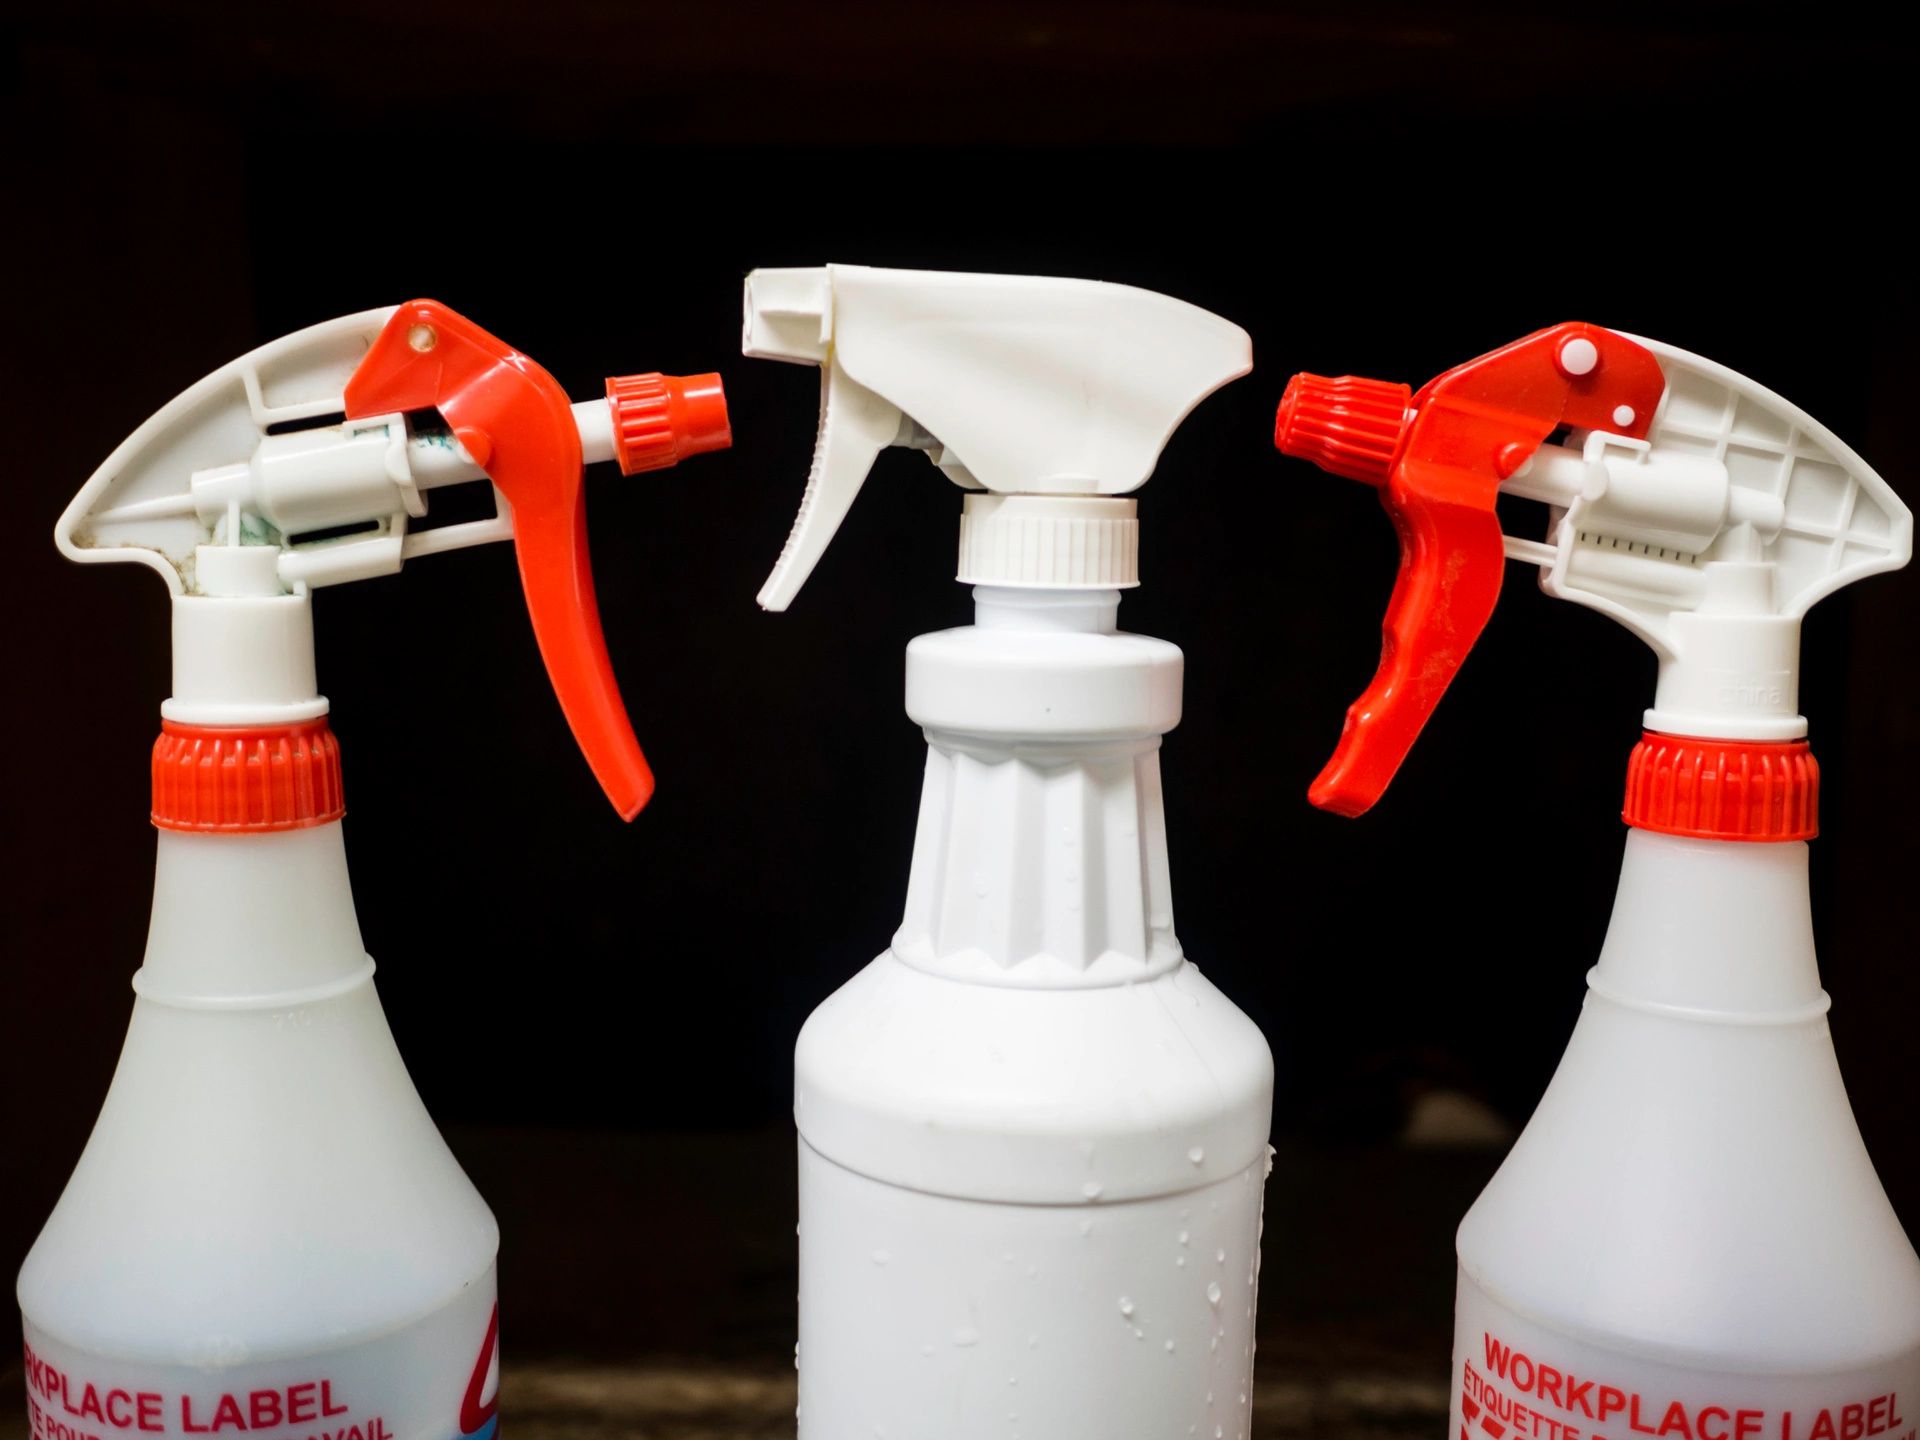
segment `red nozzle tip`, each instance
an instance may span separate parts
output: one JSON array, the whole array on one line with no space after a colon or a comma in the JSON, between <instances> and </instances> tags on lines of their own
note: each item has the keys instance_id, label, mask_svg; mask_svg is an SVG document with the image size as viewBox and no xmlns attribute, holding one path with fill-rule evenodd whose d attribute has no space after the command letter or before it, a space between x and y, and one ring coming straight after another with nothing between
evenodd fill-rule
<instances>
[{"instance_id":1,"label":"red nozzle tip","mask_svg":"<svg viewBox=\"0 0 1920 1440\"><path fill-rule=\"evenodd\" d=\"M616 457L624 474L670 467L693 455L730 447L732 436L722 383L717 372L681 378L656 373L608 378L607 399L612 412Z\"/></svg>"},{"instance_id":2,"label":"red nozzle tip","mask_svg":"<svg viewBox=\"0 0 1920 1440\"><path fill-rule=\"evenodd\" d=\"M1348 376L1334 379L1300 372L1289 382L1276 415L1275 445L1284 454L1309 461L1326 471L1379 486L1387 482L1393 457L1407 428L1412 389L1406 385Z\"/></svg>"}]
</instances>

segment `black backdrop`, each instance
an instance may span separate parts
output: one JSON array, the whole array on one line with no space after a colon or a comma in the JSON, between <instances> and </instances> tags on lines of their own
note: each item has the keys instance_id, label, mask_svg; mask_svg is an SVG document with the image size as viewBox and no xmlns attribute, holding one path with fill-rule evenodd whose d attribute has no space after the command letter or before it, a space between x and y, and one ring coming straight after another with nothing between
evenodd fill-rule
<instances>
[{"instance_id":1,"label":"black backdrop","mask_svg":"<svg viewBox=\"0 0 1920 1440\"><path fill-rule=\"evenodd\" d=\"M1907 39L1722 4L1618 6L1556 17L1492 3L1446 12L1371 2L1332 13L1242 5L636 6L554 0L533 10L432 0L406 9L70 5L0 31L8 206L6 593L5 997L0 1003L0 1266L21 1254L77 1154L117 1053L151 885L145 761L168 682L166 596L146 570L66 566L48 539L57 512L114 444L175 392L253 344L335 314L431 294L526 349L583 396L609 371L723 371L736 447L660 477L593 479L590 525L609 646L661 790L632 828L601 800L548 692L504 547L437 558L317 597L320 673L345 750L356 896L390 1017L423 1095L443 1123L648 1130L777 1125L799 1020L892 933L906 876L923 744L900 711L902 644L969 614L951 574L959 495L918 454L885 454L829 555L787 616L752 604L800 500L816 414L812 374L738 357L739 280L753 265L841 262L1091 275L1168 291L1237 320L1255 336L1256 371L1199 408L1142 494L1145 585L1123 604L1123 624L1185 647L1188 712L1164 751L1179 931L1189 953L1267 1029L1280 1066L1278 1128L1311 1147L1387 1138L1423 1087L1461 1087L1522 1119L1552 1071L1604 930L1621 844L1619 781L1654 674L1641 644L1601 616L1546 601L1517 567L1489 631L1383 806L1358 824L1310 811L1302 794L1375 662L1395 543L1372 495L1274 453L1272 408L1294 368L1419 380L1543 324L1578 317L1664 338L1745 371L1820 416L1919 501L1908 416L1920 369L1909 227ZM1914 971L1912 626L1920 579L1880 578L1822 605L1807 623L1804 699L1828 782L1815 914L1843 1061L1869 1143L1910 1229L1920 1222L1920 1146L1912 1136Z\"/></svg>"}]
</instances>

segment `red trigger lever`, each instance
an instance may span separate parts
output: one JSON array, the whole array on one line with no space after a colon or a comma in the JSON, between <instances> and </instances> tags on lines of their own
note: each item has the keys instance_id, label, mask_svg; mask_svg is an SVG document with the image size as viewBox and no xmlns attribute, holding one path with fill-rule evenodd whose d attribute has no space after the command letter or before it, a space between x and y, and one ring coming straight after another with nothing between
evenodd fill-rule
<instances>
[{"instance_id":1,"label":"red trigger lever","mask_svg":"<svg viewBox=\"0 0 1920 1440\"><path fill-rule=\"evenodd\" d=\"M1352 817L1367 811L1384 792L1487 622L1499 595L1505 555L1495 503L1499 489L1559 427L1596 429L1644 440L1665 386L1655 357L1643 347L1601 327L1569 322L1533 334L1445 373L1414 394L1405 384L1296 374L1285 391L1276 419L1275 444L1282 452L1376 486L1401 540L1400 568L1384 624L1382 657L1372 684L1350 708L1336 753L1308 791L1312 805Z\"/></svg>"},{"instance_id":2,"label":"red trigger lever","mask_svg":"<svg viewBox=\"0 0 1920 1440\"><path fill-rule=\"evenodd\" d=\"M654 779L633 731L609 660L599 618L587 541L581 431L565 392L541 366L444 305L424 299L398 307L345 387L347 417L436 409L511 506L514 543L530 617L551 682L570 727L595 776L622 817L631 821L653 793ZM680 378L651 375L609 380L613 451L627 472L673 464L687 455L731 444L718 376Z\"/></svg>"}]
</instances>

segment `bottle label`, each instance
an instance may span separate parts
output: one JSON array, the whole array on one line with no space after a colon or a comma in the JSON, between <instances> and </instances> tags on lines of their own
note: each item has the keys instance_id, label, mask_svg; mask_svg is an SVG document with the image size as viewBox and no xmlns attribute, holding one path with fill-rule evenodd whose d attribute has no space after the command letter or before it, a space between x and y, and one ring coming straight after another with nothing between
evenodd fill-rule
<instances>
[{"instance_id":1,"label":"bottle label","mask_svg":"<svg viewBox=\"0 0 1920 1440\"><path fill-rule=\"evenodd\" d=\"M1743 1374L1670 1365L1596 1346L1533 1323L1498 1304L1462 1275L1458 1296L1449 1434L1460 1440L1777 1440L1917 1440L1920 1423L1920 1351L1860 1369L1824 1374Z\"/></svg>"},{"instance_id":2,"label":"bottle label","mask_svg":"<svg viewBox=\"0 0 1920 1440\"><path fill-rule=\"evenodd\" d=\"M498 1318L492 1270L451 1303L421 1320L358 1345L254 1363L211 1354L202 1365L123 1361L71 1347L24 1322L27 1404L32 1440L286 1440L493 1440L497 1432Z\"/></svg>"}]
</instances>

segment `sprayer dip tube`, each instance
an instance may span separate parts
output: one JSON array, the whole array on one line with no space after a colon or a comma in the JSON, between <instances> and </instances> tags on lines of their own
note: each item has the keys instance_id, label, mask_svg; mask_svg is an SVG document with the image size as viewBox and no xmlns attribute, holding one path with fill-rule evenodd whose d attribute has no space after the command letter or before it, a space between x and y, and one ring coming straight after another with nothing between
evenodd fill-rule
<instances>
[{"instance_id":1,"label":"sprayer dip tube","mask_svg":"<svg viewBox=\"0 0 1920 1440\"><path fill-rule=\"evenodd\" d=\"M1568 1051L1522 1137L1461 1225L1450 1435L1493 1435L1491 1425L1558 1437L1658 1436L1697 1440L1855 1440L1911 1436L1920 1420L1920 1266L1876 1178L1851 1113L1826 1020L1808 911L1807 846L1696 839L1632 829L1609 933Z\"/></svg>"},{"instance_id":2,"label":"sprayer dip tube","mask_svg":"<svg viewBox=\"0 0 1920 1440\"><path fill-rule=\"evenodd\" d=\"M795 1051L800 1181L800 1435L818 1438L881 1434L976 1440L983 1435L1146 1437L1247 1434L1261 1212L1273 1067L1259 1031L1182 956L1173 929L1159 773L1159 735L1178 722L1181 660L1176 646L1114 631L1118 591L1052 592L981 586L975 626L920 637L908 650L908 711L927 730L929 756L905 916L891 947L813 1013Z\"/></svg>"}]
</instances>

